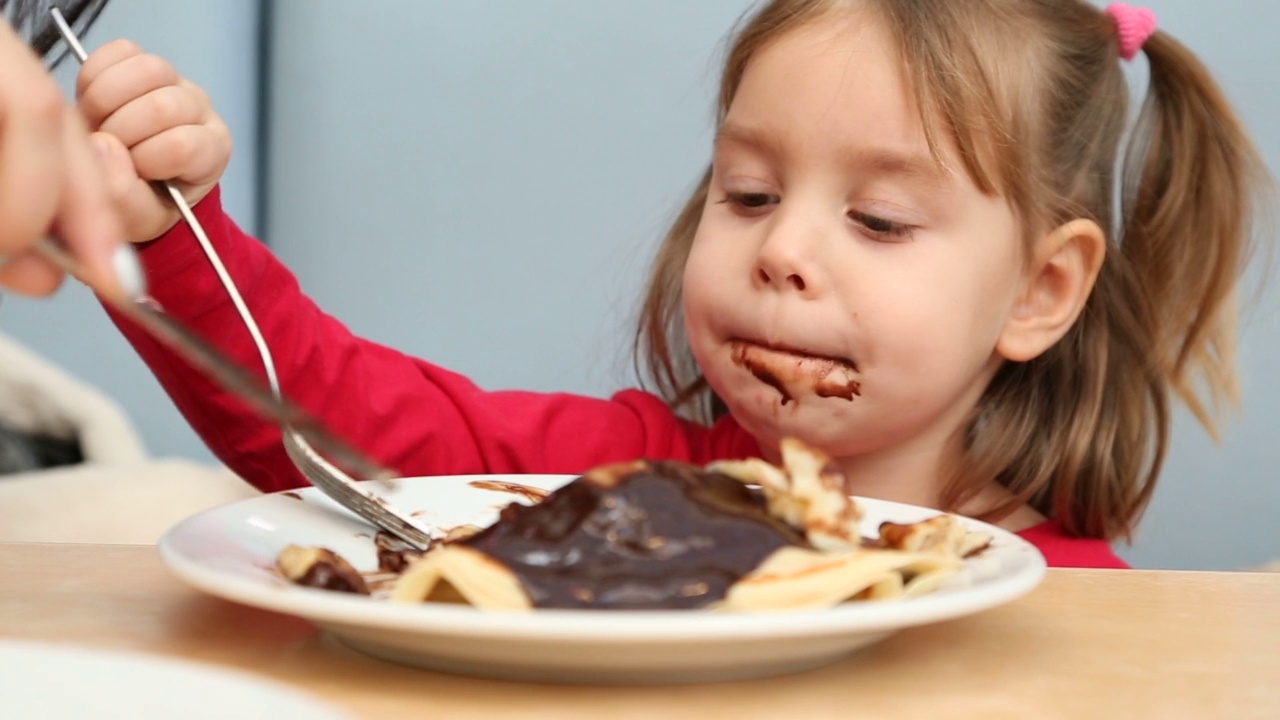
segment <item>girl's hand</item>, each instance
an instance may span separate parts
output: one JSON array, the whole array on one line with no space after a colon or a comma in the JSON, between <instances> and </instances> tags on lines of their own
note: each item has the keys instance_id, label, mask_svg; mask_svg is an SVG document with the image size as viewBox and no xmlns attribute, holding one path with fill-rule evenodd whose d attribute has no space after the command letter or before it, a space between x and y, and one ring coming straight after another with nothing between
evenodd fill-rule
<instances>
[{"instance_id":1,"label":"girl's hand","mask_svg":"<svg viewBox=\"0 0 1280 720\"><path fill-rule=\"evenodd\" d=\"M101 292L121 292L111 265L122 238L120 223L94 159L85 123L62 96L61 90L29 46L4 22L0 20L0 68L5 69L0 80L0 286L27 295L46 295L58 287L63 277L58 268L31 249L38 240L55 232L85 268L91 285Z\"/></svg>"},{"instance_id":2,"label":"girl's hand","mask_svg":"<svg viewBox=\"0 0 1280 720\"><path fill-rule=\"evenodd\" d=\"M166 193L157 192L151 181L172 181L192 206L206 196L222 177L232 153L232 141L227 126L215 112L209 97L202 89L180 76L170 62L146 52L128 40L114 40L91 54L80 71L77 86L78 104L94 135L110 195L122 215L127 239L138 243L151 240L167 232L181 217Z\"/></svg>"}]
</instances>

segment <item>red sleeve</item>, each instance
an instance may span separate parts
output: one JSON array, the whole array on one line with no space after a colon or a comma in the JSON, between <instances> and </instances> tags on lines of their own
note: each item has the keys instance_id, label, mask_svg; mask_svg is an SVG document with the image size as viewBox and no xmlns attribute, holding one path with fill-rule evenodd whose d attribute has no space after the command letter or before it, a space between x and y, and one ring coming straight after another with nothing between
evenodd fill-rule
<instances>
[{"instance_id":1,"label":"red sleeve","mask_svg":"<svg viewBox=\"0 0 1280 720\"><path fill-rule=\"evenodd\" d=\"M759 454L755 441L729 420L709 429L678 418L658 397L636 390L623 391L607 400L573 395L484 391L462 376L353 335L337 320L321 311L302 291L295 277L264 245L241 231L222 209L217 188L194 210L238 287L272 351L284 394L322 419L339 435L405 476L481 473L579 473L599 464L640 457L667 458L703 463L715 458ZM111 317L153 372L186 419L221 461L260 490L269 491L305 485L281 446L279 430L123 318L113 313ZM182 223L141 250L153 298L168 312L250 368L261 369L262 363L246 327L188 226Z\"/></svg>"},{"instance_id":2,"label":"red sleeve","mask_svg":"<svg viewBox=\"0 0 1280 720\"><path fill-rule=\"evenodd\" d=\"M1020 532L1017 534L1038 548L1050 567L1112 569L1128 569L1130 566L1117 556L1111 546L1104 540L1069 536L1062 529L1061 525L1056 520L1050 520Z\"/></svg>"}]
</instances>

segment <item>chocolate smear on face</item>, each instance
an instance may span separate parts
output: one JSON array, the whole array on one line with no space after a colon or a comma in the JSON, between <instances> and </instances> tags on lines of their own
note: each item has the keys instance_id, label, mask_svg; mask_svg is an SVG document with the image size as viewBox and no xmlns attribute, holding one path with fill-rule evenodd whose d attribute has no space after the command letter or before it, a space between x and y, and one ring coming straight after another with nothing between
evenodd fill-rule
<instances>
[{"instance_id":1,"label":"chocolate smear on face","mask_svg":"<svg viewBox=\"0 0 1280 720\"><path fill-rule=\"evenodd\" d=\"M815 386L815 394L820 397L827 398L839 398L852 401L854 397L861 395L860 382L851 378L847 378L842 382L825 377Z\"/></svg>"},{"instance_id":2,"label":"chocolate smear on face","mask_svg":"<svg viewBox=\"0 0 1280 720\"><path fill-rule=\"evenodd\" d=\"M861 394L860 382L852 376L857 370L855 365L847 359L826 357L769 348L739 341L733 346L732 360L735 364L751 372L754 377L777 390L781 396L781 404L785 405L807 389L819 398L838 398L852 401L854 397Z\"/></svg>"},{"instance_id":3,"label":"chocolate smear on face","mask_svg":"<svg viewBox=\"0 0 1280 720\"><path fill-rule=\"evenodd\" d=\"M760 361L749 356L747 345L739 344L734 347L732 359L735 364L746 369L762 382L774 388L781 395L781 404L785 405L792 399L783 383Z\"/></svg>"}]
</instances>

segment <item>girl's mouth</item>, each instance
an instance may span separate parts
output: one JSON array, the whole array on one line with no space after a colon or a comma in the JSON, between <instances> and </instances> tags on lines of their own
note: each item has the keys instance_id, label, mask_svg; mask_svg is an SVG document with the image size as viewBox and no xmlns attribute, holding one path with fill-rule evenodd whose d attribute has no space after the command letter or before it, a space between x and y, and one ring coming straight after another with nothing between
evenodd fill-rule
<instances>
[{"instance_id":1,"label":"girl's mouth","mask_svg":"<svg viewBox=\"0 0 1280 720\"><path fill-rule=\"evenodd\" d=\"M735 339L730 342L733 363L747 370L760 381L776 389L781 396L783 405L794 399L809 395L821 398L838 398L851 401L861 394L861 385L857 378L858 370L855 363L847 358L817 355L786 347L772 346L746 340Z\"/></svg>"}]
</instances>

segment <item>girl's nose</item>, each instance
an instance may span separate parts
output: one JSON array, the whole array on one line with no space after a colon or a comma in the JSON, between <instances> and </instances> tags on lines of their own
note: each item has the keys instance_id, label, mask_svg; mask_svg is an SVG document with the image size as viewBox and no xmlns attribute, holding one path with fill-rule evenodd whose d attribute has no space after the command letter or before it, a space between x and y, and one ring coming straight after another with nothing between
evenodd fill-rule
<instances>
[{"instance_id":1,"label":"girl's nose","mask_svg":"<svg viewBox=\"0 0 1280 720\"><path fill-rule=\"evenodd\" d=\"M778 282L774 280L775 275L771 274L762 262L757 269L759 283L766 285L778 284L788 286L798 291L802 291L806 290L807 284L803 276L797 272L788 273L784 270L775 270L776 275L782 278Z\"/></svg>"},{"instance_id":2,"label":"girl's nose","mask_svg":"<svg viewBox=\"0 0 1280 720\"><path fill-rule=\"evenodd\" d=\"M816 229L801 222L779 217L758 251L754 268L754 282L758 287L784 291L794 291L810 296L820 292L820 273L813 255L813 235Z\"/></svg>"}]
</instances>

